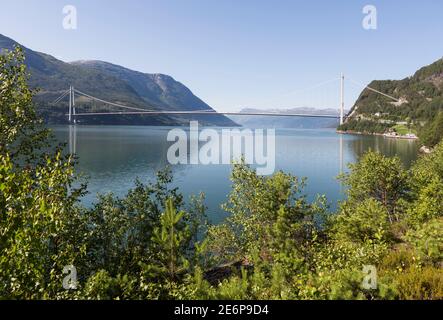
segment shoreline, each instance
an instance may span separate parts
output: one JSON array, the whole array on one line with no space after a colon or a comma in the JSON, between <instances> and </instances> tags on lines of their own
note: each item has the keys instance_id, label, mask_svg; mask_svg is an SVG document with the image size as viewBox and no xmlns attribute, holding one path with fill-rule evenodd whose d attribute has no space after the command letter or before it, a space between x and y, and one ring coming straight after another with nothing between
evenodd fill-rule
<instances>
[{"instance_id":1,"label":"shoreline","mask_svg":"<svg viewBox=\"0 0 443 320\"><path fill-rule=\"evenodd\" d=\"M418 137L414 137L396 136L390 136L385 134L377 133L366 133L354 131L350 131L336 130L336 133L340 134L359 135L376 136L380 136L388 138L398 139L405 140L418 141L419 139ZM419 149L419 153L424 154L428 154L432 153L432 149L426 146L422 145Z\"/></svg>"},{"instance_id":2,"label":"shoreline","mask_svg":"<svg viewBox=\"0 0 443 320\"><path fill-rule=\"evenodd\" d=\"M340 134L362 135L373 136L381 136L383 137L396 139L409 140L417 141L419 138L415 136L416 137L405 136L397 135L399 136L389 135L388 135L384 133L372 133L355 131L349 130L350 131L336 130L337 133Z\"/></svg>"}]
</instances>

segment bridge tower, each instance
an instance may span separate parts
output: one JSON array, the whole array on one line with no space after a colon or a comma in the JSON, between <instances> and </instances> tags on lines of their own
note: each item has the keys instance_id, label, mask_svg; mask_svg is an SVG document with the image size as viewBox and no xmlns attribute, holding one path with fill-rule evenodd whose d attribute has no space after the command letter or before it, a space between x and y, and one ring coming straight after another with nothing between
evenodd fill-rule
<instances>
[{"instance_id":1,"label":"bridge tower","mask_svg":"<svg viewBox=\"0 0 443 320\"><path fill-rule=\"evenodd\" d=\"M68 120L70 124L72 120L72 86L70 86L69 89L69 105Z\"/></svg>"},{"instance_id":2,"label":"bridge tower","mask_svg":"<svg viewBox=\"0 0 443 320\"><path fill-rule=\"evenodd\" d=\"M69 91L69 114L68 119L69 117L69 123L71 123L73 121L74 124L76 124L76 119L75 114L76 116L75 99L75 94L74 87L72 86L70 86Z\"/></svg>"},{"instance_id":3,"label":"bridge tower","mask_svg":"<svg viewBox=\"0 0 443 320\"><path fill-rule=\"evenodd\" d=\"M344 122L344 110L345 106L344 97L344 80L345 78L343 73L341 73L340 77L341 83L340 100L341 98L340 105L340 124L341 126Z\"/></svg>"},{"instance_id":4,"label":"bridge tower","mask_svg":"<svg viewBox=\"0 0 443 320\"><path fill-rule=\"evenodd\" d=\"M72 104L73 112L73 116L74 126L76 123L76 115L75 98L75 91L73 85L72 87Z\"/></svg>"}]
</instances>

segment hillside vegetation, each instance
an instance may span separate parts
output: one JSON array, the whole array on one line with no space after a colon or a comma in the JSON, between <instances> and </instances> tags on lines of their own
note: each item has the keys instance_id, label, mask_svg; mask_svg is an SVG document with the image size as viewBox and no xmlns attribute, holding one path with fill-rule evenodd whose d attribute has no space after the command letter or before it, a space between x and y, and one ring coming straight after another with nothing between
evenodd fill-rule
<instances>
[{"instance_id":1,"label":"hillside vegetation","mask_svg":"<svg viewBox=\"0 0 443 320\"><path fill-rule=\"evenodd\" d=\"M0 299L321 299L443 299L443 144L438 145L432 154L422 157L408 170L403 168L400 160L369 151L358 163L350 165L350 172L341 177L347 191L347 200L340 203L336 212L330 212L324 196L310 202L304 193L305 180L281 171L269 177L258 176L256 172L243 163L234 164L231 175L232 188L223 207L231 216L221 225L209 225L202 195L194 197L187 205L180 190L170 187L173 178L168 170L160 172L156 181L144 183L138 181L125 197L119 198L111 194L100 196L92 208L83 207L79 202L87 187L75 174L73 156L62 156L59 148L50 149L51 134L41 126L32 103L33 92L29 90L22 52L18 48L14 53L0 56Z\"/></svg>"},{"instance_id":2,"label":"hillside vegetation","mask_svg":"<svg viewBox=\"0 0 443 320\"><path fill-rule=\"evenodd\" d=\"M362 92L350 113L349 119L339 129L345 131L356 131L366 133L383 133L395 128L399 123L405 125L408 129L417 131L422 143L428 146L435 146L443 135L443 122L441 113L443 112L443 58L434 63L419 70L411 77L397 81L390 80L382 81L374 81L370 83L369 87L398 98L399 103L370 90L366 89Z\"/></svg>"},{"instance_id":3,"label":"hillside vegetation","mask_svg":"<svg viewBox=\"0 0 443 320\"><path fill-rule=\"evenodd\" d=\"M180 110L212 110L212 108L196 96L185 86L168 75L160 74L147 74L102 61L82 61L67 63L57 59L49 55L31 50L22 46L13 40L0 34L0 52L7 50L13 50L17 46L22 47L26 58L25 62L31 75L29 82L30 88L38 89L34 99L38 112L48 124L67 124L68 98L55 105L51 103L72 85L78 90L104 100L148 110L161 110L165 111ZM78 119L78 123L85 124L114 124L137 125L183 125L189 123L189 120L198 120L205 125L236 126L233 121L221 115L199 116L180 116L164 115L160 116L134 115L108 115L110 116L83 117ZM117 108L110 108L106 105L82 98L76 101L77 112L104 112L108 111L121 112L126 110Z\"/></svg>"}]
</instances>

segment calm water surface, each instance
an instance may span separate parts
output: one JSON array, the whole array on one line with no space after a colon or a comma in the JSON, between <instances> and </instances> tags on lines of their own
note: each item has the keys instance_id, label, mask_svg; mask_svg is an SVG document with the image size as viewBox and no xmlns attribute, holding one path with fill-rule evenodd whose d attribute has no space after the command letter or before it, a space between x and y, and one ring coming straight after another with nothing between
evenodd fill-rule
<instances>
[{"instance_id":1,"label":"calm water surface","mask_svg":"<svg viewBox=\"0 0 443 320\"><path fill-rule=\"evenodd\" d=\"M170 127L89 126L58 126L52 128L58 140L67 143L69 148L75 151L79 158L78 171L85 174L89 179L88 189L89 193L83 200L84 204L89 206L95 201L97 194L111 192L119 196L124 196L128 190L134 186L134 181L137 177L143 182L152 179L157 171L168 165L166 154L173 142L167 142L166 137ZM417 142L408 140L399 140L375 136L338 135L333 129L276 129L276 170L282 170L308 179L305 193L312 199L318 194L325 194L334 209L338 200L343 199L343 189L336 177L347 164L355 161L366 151L370 149L379 151L388 156L398 155L406 166L409 166L417 157ZM205 193L209 216L214 223L221 222L227 215L220 207L230 190L230 165L177 165L172 167L175 180L174 185L180 188L187 199L191 194Z\"/></svg>"}]
</instances>

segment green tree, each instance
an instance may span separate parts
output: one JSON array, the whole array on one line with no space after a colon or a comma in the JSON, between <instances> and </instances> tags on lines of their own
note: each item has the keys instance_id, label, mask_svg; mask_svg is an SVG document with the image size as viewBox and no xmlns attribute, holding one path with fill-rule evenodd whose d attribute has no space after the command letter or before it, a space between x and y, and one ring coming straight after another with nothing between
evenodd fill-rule
<instances>
[{"instance_id":1,"label":"green tree","mask_svg":"<svg viewBox=\"0 0 443 320\"><path fill-rule=\"evenodd\" d=\"M72 187L75 180L72 158L64 158L59 150L51 151L42 148L48 144L48 131L38 129L39 120L35 115L32 103L32 93L27 86L27 77L23 54L20 49L0 56L0 232L0 298L60 298L70 294L62 288L63 266L75 265L85 253L82 240L83 236L74 225L82 219L78 216L77 199L83 192L83 187L77 189Z\"/></svg>"},{"instance_id":2,"label":"green tree","mask_svg":"<svg viewBox=\"0 0 443 320\"><path fill-rule=\"evenodd\" d=\"M425 145L429 147L433 147L437 145L438 143L442 141L443 137L443 112L439 112L432 121L431 121L425 125L422 129L420 133L420 141Z\"/></svg>"},{"instance_id":3,"label":"green tree","mask_svg":"<svg viewBox=\"0 0 443 320\"><path fill-rule=\"evenodd\" d=\"M443 142L434 148L433 152L427 155L421 156L418 160L412 167L410 171L410 178L409 185L411 186L412 196L415 198L417 198L422 189L432 183L435 183L443 181Z\"/></svg>"},{"instance_id":4,"label":"green tree","mask_svg":"<svg viewBox=\"0 0 443 320\"><path fill-rule=\"evenodd\" d=\"M363 155L358 162L349 166L351 170L350 173L346 174L341 177L342 181L348 186L347 193L348 199L348 203L353 203L357 204L362 202L369 198L372 198L380 202L388 211L388 218L391 223L399 219L399 201L405 198L408 191L407 174L402 165L400 159L396 157L390 158L383 156L382 154L370 151Z\"/></svg>"},{"instance_id":5,"label":"green tree","mask_svg":"<svg viewBox=\"0 0 443 320\"><path fill-rule=\"evenodd\" d=\"M10 52L7 51L0 55L0 154L4 156L8 155L15 166L23 167L25 165L29 165L39 160L44 163L44 153L41 148L48 146L50 132L42 126L42 121L36 114L32 99L35 92L29 89L27 82L29 77L24 62L24 57L23 50L18 46L14 51Z\"/></svg>"},{"instance_id":6,"label":"green tree","mask_svg":"<svg viewBox=\"0 0 443 320\"><path fill-rule=\"evenodd\" d=\"M354 206L346 202L342 205L340 211L334 219L333 228L334 238L357 243L363 243L367 241L385 242L389 240L389 231L388 214L387 209L376 200L371 198L369 198Z\"/></svg>"},{"instance_id":7,"label":"green tree","mask_svg":"<svg viewBox=\"0 0 443 320\"><path fill-rule=\"evenodd\" d=\"M157 250L152 266L157 269L157 273L166 277L171 280L175 280L189 268L189 262L186 258L185 254L188 247L188 242L190 238L190 233L189 226L182 222L185 215L183 211L177 212L170 198L166 203L166 211L160 216L160 227L157 227L154 231L152 239Z\"/></svg>"},{"instance_id":8,"label":"green tree","mask_svg":"<svg viewBox=\"0 0 443 320\"><path fill-rule=\"evenodd\" d=\"M418 228L408 230L406 234L405 238L414 248L423 261L427 260L436 266L441 263L443 256L443 217L438 218L432 219L416 227ZM443 270L442 275L443 277Z\"/></svg>"},{"instance_id":9,"label":"green tree","mask_svg":"<svg viewBox=\"0 0 443 320\"><path fill-rule=\"evenodd\" d=\"M280 246L273 238L277 236L286 240L295 244L301 245L312 236L312 231L315 227L314 220L325 212L325 204L322 198L312 204L308 202L302 192L304 181L292 175L279 172L270 177L259 176L256 172L243 163L236 163L233 168L231 176L232 183L232 189L229 195L227 204L222 205L224 209L231 214L223 224L211 228L209 233L210 241L210 247L217 250L218 243L232 243L227 247L234 250L227 259L232 261L240 259L250 258L257 249L260 253L260 257L264 259L270 258L274 251L278 251ZM228 239L222 239L224 235Z\"/></svg>"}]
</instances>

